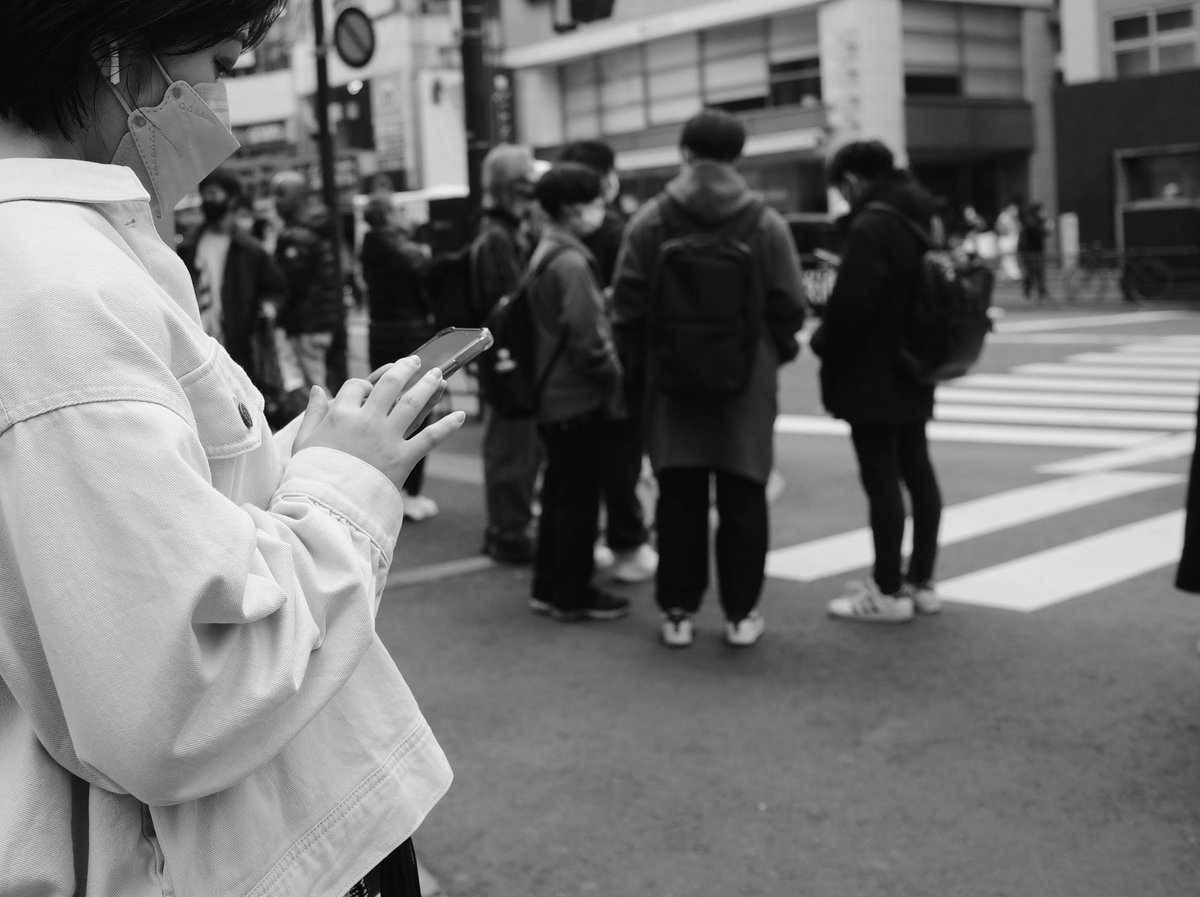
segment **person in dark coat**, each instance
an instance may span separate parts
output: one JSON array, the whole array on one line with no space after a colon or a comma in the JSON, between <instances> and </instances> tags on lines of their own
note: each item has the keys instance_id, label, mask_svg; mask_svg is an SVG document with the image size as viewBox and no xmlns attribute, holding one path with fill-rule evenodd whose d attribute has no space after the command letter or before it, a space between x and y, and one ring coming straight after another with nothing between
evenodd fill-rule
<instances>
[{"instance_id":1,"label":"person in dark coat","mask_svg":"<svg viewBox=\"0 0 1200 897\"><path fill-rule=\"evenodd\" d=\"M231 357L254 378L256 374L252 350L254 331L260 318L275 320L286 304L286 285L280 270L264 247L236 225L236 209L243 196L242 186L235 174L219 168L199 183L203 222L185 237L177 249L191 274L196 289L202 321L208 333L222 343ZM261 391L266 386L256 382Z\"/></svg>"},{"instance_id":2,"label":"person in dark coat","mask_svg":"<svg viewBox=\"0 0 1200 897\"><path fill-rule=\"evenodd\" d=\"M637 490L642 473L644 453L640 415L627 415L609 422L608 450L600 460L605 514L604 544L596 547L596 564L619 582L641 582L654 578L658 562L657 553L650 543L643 506ZM611 285L627 219L615 205L620 189L615 153L609 144L596 140L580 140L566 145L559 156L560 161L587 165L603 179L605 214L599 228L581 237L597 262L602 287L607 290Z\"/></svg>"},{"instance_id":3,"label":"person in dark coat","mask_svg":"<svg viewBox=\"0 0 1200 897\"><path fill-rule=\"evenodd\" d=\"M548 219L529 265L537 273L528 290L535 331L536 370L543 383L536 418L546 457L541 488L541 504L530 606L533 611L561 621L612 620L629 613L629 600L609 594L592 583L604 457L608 454L611 437L610 420L626 412L620 398L621 374L596 261L581 239L601 226L606 206L600 178L591 168L575 163L558 163L539 179L535 196Z\"/></svg>"},{"instance_id":4,"label":"person in dark coat","mask_svg":"<svg viewBox=\"0 0 1200 897\"><path fill-rule=\"evenodd\" d=\"M852 584L849 592L828 605L832 617L869 622L902 622L913 619L915 609L931 614L940 608L933 584L942 501L927 444L926 423L933 416L934 388L907 377L897 364L905 328L918 288L924 247L903 220L874 204L888 205L928 231L934 208L933 200L908 172L895 167L892 152L879 141L861 141L847 144L835 153L828 166L829 181L850 203L842 261L821 325L810 344L821 360L820 380L823 403L829 413L848 422L868 505L875 555L872 581ZM913 509L913 551L907 570L902 576L902 541L906 516L902 485L908 490Z\"/></svg>"},{"instance_id":5,"label":"person in dark coat","mask_svg":"<svg viewBox=\"0 0 1200 897\"><path fill-rule=\"evenodd\" d=\"M1191 593L1200 593L1200 451L1194 451L1191 459L1189 478L1186 496L1184 537L1179 564L1176 572L1175 585L1177 589ZM1200 408L1197 412L1198 429L1197 436L1200 441Z\"/></svg>"},{"instance_id":6,"label":"person in dark coat","mask_svg":"<svg viewBox=\"0 0 1200 897\"><path fill-rule=\"evenodd\" d=\"M369 304L368 353L370 368L375 369L411 354L435 334L432 309L423 284L423 273L428 263L427 255L407 236L399 225L390 196L377 196L369 200L364 212L364 219L370 228L363 236L360 258L362 276L366 285ZM435 501L423 493L425 458L421 458L403 485L405 518L413 520L422 520L438 515L439 509Z\"/></svg>"},{"instance_id":7,"label":"person in dark coat","mask_svg":"<svg viewBox=\"0 0 1200 897\"><path fill-rule=\"evenodd\" d=\"M730 398L698 403L665 395L648 382L642 405L645 445L660 488L655 515L659 556L655 597L664 615L661 638L670 647L684 647L693 641L693 615L698 611L708 582L710 486L714 480L720 519L715 541L720 600L726 619L726 641L741 646L753 645L763 632L763 616L756 610L762 591L769 532L766 487L773 463L773 430L777 412L778 368L798 355L796 335L806 316L798 259L785 221L775 210L764 206L748 239L759 282L762 320L751 380L743 392ZM653 300L652 284L659 251L668 229L664 204L674 203L702 230L716 230L745 215L747 207L758 202L735 167L744 147L745 131L738 119L723 111L705 110L685 123L681 136L682 171L659 195L646 203L630 221L617 266L613 296L614 327L621 358L637 379L648 364L647 323Z\"/></svg>"}]
</instances>

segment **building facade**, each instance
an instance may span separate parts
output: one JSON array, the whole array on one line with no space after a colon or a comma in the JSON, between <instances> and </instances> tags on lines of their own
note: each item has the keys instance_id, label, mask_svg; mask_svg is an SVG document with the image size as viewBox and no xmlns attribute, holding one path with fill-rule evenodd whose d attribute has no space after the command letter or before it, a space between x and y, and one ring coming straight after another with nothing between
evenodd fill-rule
<instances>
[{"instance_id":1,"label":"building facade","mask_svg":"<svg viewBox=\"0 0 1200 897\"><path fill-rule=\"evenodd\" d=\"M1200 240L1200 118L1195 115L1195 98L1200 91L1200 11L1195 3L1147 0L1062 0L1062 86L1055 94L1055 115L1059 146L1058 175L1060 209L1064 214L1065 253L1080 245L1131 253L1153 251L1195 281Z\"/></svg>"},{"instance_id":2,"label":"building facade","mask_svg":"<svg viewBox=\"0 0 1200 897\"><path fill-rule=\"evenodd\" d=\"M611 17L560 33L568 14L566 0L500 0L500 61L515 85L517 132L548 159L570 139L602 138L614 145L625 186L643 199L677 171L679 125L704 105L737 112L749 131L743 170L751 184L785 214L827 210L823 163L831 148L851 139L882 138L950 208L969 204L990 217L1013 197L1036 196L1053 205L1055 173L1051 99L1055 53L1052 0L993 0L989 2L929 0L616 0Z\"/></svg>"}]
</instances>

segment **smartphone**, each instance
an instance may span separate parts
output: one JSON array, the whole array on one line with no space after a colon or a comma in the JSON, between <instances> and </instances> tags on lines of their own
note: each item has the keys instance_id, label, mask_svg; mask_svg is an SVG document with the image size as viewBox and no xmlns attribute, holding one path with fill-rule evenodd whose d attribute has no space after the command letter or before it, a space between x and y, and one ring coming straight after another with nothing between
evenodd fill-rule
<instances>
[{"instance_id":1,"label":"smartphone","mask_svg":"<svg viewBox=\"0 0 1200 897\"><path fill-rule=\"evenodd\" d=\"M441 368L444 381L490 347L494 339L488 328L451 328L441 330L411 354L421 358L421 367L405 387L405 391L433 367ZM405 432L404 438L409 438L417 431L440 401L446 388L444 384L442 388L433 395Z\"/></svg>"}]
</instances>

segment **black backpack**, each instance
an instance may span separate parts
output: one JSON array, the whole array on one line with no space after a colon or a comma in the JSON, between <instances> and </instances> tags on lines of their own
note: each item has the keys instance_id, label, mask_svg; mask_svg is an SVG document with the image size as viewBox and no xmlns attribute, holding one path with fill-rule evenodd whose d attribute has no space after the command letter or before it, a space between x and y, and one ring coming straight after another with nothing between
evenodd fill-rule
<instances>
[{"instance_id":1,"label":"black backpack","mask_svg":"<svg viewBox=\"0 0 1200 897\"><path fill-rule=\"evenodd\" d=\"M437 331L449 327L475 327L480 326L482 315L474 308L472 276L472 242L458 249L435 256L425 270L424 285L432 307Z\"/></svg>"},{"instance_id":2,"label":"black backpack","mask_svg":"<svg viewBox=\"0 0 1200 897\"><path fill-rule=\"evenodd\" d=\"M697 221L675 200L664 193L659 204L668 235L660 247L651 283L648 329L649 387L671 397L692 400L726 399L742 394L751 380L761 335L763 299L759 273L748 241L760 223L765 205L756 199L731 220L714 228Z\"/></svg>"},{"instance_id":3,"label":"black backpack","mask_svg":"<svg viewBox=\"0 0 1200 897\"><path fill-rule=\"evenodd\" d=\"M938 247L926 230L895 207L881 202L871 202L864 207L900 218L923 246L920 281L911 314L904 325L904 342L898 355L902 368L917 382L931 385L965 375L981 356L987 335L993 328L990 313L995 276L993 271L978 257Z\"/></svg>"},{"instance_id":4,"label":"black backpack","mask_svg":"<svg viewBox=\"0 0 1200 897\"><path fill-rule=\"evenodd\" d=\"M493 335L493 346L478 359L478 373L486 402L503 418L529 417L537 413L542 391L551 371L565 348L566 335L561 339L544 371L539 376L536 371L536 329L529 296L530 287L555 258L567 250L563 245L549 251L536 267L529 270L512 292L501 297L483 322Z\"/></svg>"}]
</instances>

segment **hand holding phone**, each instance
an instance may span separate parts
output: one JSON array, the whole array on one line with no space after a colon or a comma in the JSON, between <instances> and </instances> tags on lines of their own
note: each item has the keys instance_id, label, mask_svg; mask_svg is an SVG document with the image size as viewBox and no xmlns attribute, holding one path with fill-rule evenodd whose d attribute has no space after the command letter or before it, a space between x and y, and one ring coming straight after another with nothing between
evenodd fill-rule
<instances>
[{"instance_id":1,"label":"hand holding phone","mask_svg":"<svg viewBox=\"0 0 1200 897\"><path fill-rule=\"evenodd\" d=\"M421 367L405 387L405 391L412 387L424 373L435 367L441 369L443 382L493 344L492 333L485 327L479 328L444 328L411 354L421 359ZM434 394L404 435L407 439L417 430L444 395L445 384Z\"/></svg>"}]
</instances>

